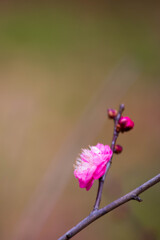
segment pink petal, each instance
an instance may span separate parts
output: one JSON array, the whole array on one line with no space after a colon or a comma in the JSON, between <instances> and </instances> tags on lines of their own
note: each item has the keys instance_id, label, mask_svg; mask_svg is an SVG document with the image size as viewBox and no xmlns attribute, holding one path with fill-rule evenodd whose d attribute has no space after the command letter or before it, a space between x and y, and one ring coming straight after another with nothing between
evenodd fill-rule
<instances>
[{"instance_id":1,"label":"pink petal","mask_svg":"<svg viewBox=\"0 0 160 240\"><path fill-rule=\"evenodd\" d=\"M91 179L90 182L89 181L86 187L87 192L92 186L94 182L94 179Z\"/></svg>"},{"instance_id":2,"label":"pink petal","mask_svg":"<svg viewBox=\"0 0 160 240\"><path fill-rule=\"evenodd\" d=\"M103 164L101 167L97 168L97 169L94 174L94 179L98 179L104 175L106 169L106 165L103 166Z\"/></svg>"}]
</instances>

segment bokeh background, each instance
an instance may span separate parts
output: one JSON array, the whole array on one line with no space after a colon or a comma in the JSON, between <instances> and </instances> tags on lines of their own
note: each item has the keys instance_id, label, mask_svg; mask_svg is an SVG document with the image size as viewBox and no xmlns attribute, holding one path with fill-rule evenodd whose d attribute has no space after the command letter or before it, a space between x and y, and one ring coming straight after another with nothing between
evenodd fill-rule
<instances>
[{"instance_id":1,"label":"bokeh background","mask_svg":"<svg viewBox=\"0 0 160 240\"><path fill-rule=\"evenodd\" d=\"M0 240L51 240L56 239L90 213L93 207L97 189L97 181L89 192L79 188L77 180L73 177L73 165L82 147L86 147L101 142L105 144L110 144L112 139L113 123L107 119L106 111L108 107L118 108L120 103L125 103L126 108L125 115L129 115L135 122L135 127L133 131L121 135L117 141L125 148L120 156L115 156L105 184L101 206L105 205L126 193L159 173L160 163L159 153L160 85L160 4L156 1L85 1L0 1L0 8L0 175L0 187L1 191L0 204ZM85 239L154 240L160 239L160 187L158 184L142 195L143 203L130 202L100 219L73 238L78 240Z\"/></svg>"}]
</instances>

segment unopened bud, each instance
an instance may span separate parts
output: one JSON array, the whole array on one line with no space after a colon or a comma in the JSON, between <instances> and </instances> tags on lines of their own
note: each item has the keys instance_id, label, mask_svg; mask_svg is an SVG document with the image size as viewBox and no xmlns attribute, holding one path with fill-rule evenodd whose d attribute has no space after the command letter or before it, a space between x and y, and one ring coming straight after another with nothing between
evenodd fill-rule
<instances>
[{"instance_id":1,"label":"unopened bud","mask_svg":"<svg viewBox=\"0 0 160 240\"><path fill-rule=\"evenodd\" d=\"M117 113L117 110L113 109L109 109L107 110L108 114L108 117L112 119L114 119L117 115L118 111Z\"/></svg>"},{"instance_id":2,"label":"unopened bud","mask_svg":"<svg viewBox=\"0 0 160 240\"><path fill-rule=\"evenodd\" d=\"M116 129L117 132L119 133L121 131L121 127L120 124L117 124Z\"/></svg>"},{"instance_id":3,"label":"unopened bud","mask_svg":"<svg viewBox=\"0 0 160 240\"><path fill-rule=\"evenodd\" d=\"M114 153L118 154L122 152L123 151L123 147L120 145L116 145L114 149Z\"/></svg>"},{"instance_id":4,"label":"unopened bud","mask_svg":"<svg viewBox=\"0 0 160 240\"><path fill-rule=\"evenodd\" d=\"M127 116L125 117L122 116L119 121L118 123L120 126L120 131L123 132L131 130L134 126L134 122L128 117Z\"/></svg>"}]
</instances>

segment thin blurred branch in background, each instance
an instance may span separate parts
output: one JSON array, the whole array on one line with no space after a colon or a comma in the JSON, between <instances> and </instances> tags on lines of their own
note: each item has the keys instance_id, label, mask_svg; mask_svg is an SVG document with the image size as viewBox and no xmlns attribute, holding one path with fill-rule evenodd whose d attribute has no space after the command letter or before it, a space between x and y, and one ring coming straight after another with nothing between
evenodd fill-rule
<instances>
[{"instance_id":1,"label":"thin blurred branch in background","mask_svg":"<svg viewBox=\"0 0 160 240\"><path fill-rule=\"evenodd\" d=\"M45 223L53 209L58 199L61 195L71 174L73 163L81 147L88 145L94 140L106 122L106 109L110 106L114 107L127 92L139 76L139 72L132 61L128 58L125 58L116 66L108 77L102 83L92 99L90 101L73 130L66 139L55 157L57 164L55 167L55 160L51 164L42 180L31 198L29 203L20 220L17 228L13 234L11 240L36 240L40 233Z\"/></svg>"}]
</instances>

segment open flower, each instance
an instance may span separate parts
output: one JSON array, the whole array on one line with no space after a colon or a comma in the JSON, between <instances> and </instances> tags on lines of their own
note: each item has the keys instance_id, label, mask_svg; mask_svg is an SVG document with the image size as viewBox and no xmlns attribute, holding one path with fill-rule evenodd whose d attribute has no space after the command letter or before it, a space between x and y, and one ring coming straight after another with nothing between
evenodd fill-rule
<instances>
[{"instance_id":1,"label":"open flower","mask_svg":"<svg viewBox=\"0 0 160 240\"><path fill-rule=\"evenodd\" d=\"M99 143L95 146L88 147L90 148L88 149L82 149L82 152L76 162L74 173L75 177L78 178L80 188L86 188L87 191L91 188L93 184L95 179L99 179L100 177L104 175L106 169L106 165L109 161L110 160L112 155L112 151L108 145L104 145Z\"/></svg>"}]
</instances>

